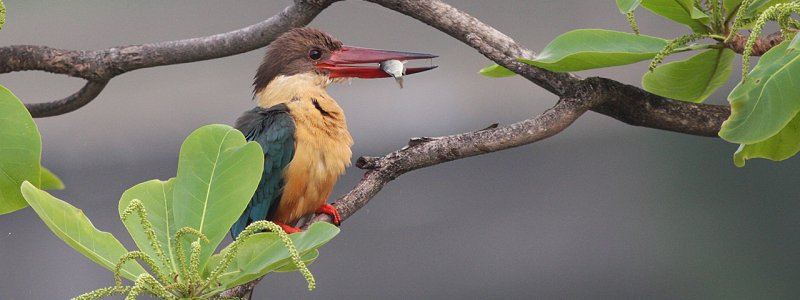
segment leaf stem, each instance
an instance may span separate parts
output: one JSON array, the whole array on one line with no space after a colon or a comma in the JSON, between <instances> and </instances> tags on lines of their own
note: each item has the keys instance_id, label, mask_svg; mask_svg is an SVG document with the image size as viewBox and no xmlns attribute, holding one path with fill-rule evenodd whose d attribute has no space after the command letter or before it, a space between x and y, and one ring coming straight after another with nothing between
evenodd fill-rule
<instances>
[{"instance_id":1,"label":"leaf stem","mask_svg":"<svg viewBox=\"0 0 800 300\"><path fill-rule=\"evenodd\" d=\"M717 49L722 47L718 44L694 44L692 45L686 46L684 47L676 48L673 53L683 52L690 51L708 49Z\"/></svg>"},{"instance_id":2,"label":"leaf stem","mask_svg":"<svg viewBox=\"0 0 800 300\"><path fill-rule=\"evenodd\" d=\"M716 34L707 34L707 37L720 41L723 41L728 37L720 35Z\"/></svg>"}]
</instances>

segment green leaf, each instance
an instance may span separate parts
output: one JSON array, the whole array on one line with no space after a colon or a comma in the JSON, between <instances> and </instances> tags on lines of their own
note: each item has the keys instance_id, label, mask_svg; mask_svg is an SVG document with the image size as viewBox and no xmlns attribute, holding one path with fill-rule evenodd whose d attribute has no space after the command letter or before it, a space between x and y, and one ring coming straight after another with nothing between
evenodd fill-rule
<instances>
[{"instance_id":1,"label":"green leaf","mask_svg":"<svg viewBox=\"0 0 800 300\"><path fill-rule=\"evenodd\" d=\"M770 7L776 4L785 3L791 2L793 0L755 0L746 8L742 18L747 19L755 17L760 14L765 10ZM740 8L742 0L723 0L723 6L726 11L727 18L732 18Z\"/></svg>"},{"instance_id":2,"label":"green leaf","mask_svg":"<svg viewBox=\"0 0 800 300\"><path fill-rule=\"evenodd\" d=\"M710 17L701 10L695 7L693 7L691 13L691 18L699 21L703 24L706 25L710 21Z\"/></svg>"},{"instance_id":3,"label":"green leaf","mask_svg":"<svg viewBox=\"0 0 800 300\"><path fill-rule=\"evenodd\" d=\"M0 214L4 214L18 210L28 205L20 192L20 186L23 181L30 181L35 187L40 185L41 138L37 128L30 114L20 100L5 87L0 86Z\"/></svg>"},{"instance_id":4,"label":"green leaf","mask_svg":"<svg viewBox=\"0 0 800 300\"><path fill-rule=\"evenodd\" d=\"M693 0L643 0L640 5L656 14L671 20L688 26L695 32L703 33L708 31L704 23L708 22L709 18L706 14L696 8L693 4Z\"/></svg>"},{"instance_id":5,"label":"green leaf","mask_svg":"<svg viewBox=\"0 0 800 300\"><path fill-rule=\"evenodd\" d=\"M220 281L225 289L251 281L272 271L291 271L291 256L277 234L269 232L255 234L241 244L239 250L226 271L220 277ZM339 233L339 228L331 224L323 222L313 223L306 231L289 235L292 241L304 260L309 259L309 252L315 250L329 241ZM227 247L221 251L216 261L220 261L222 255L228 251ZM208 273L217 264L209 264Z\"/></svg>"},{"instance_id":6,"label":"green leaf","mask_svg":"<svg viewBox=\"0 0 800 300\"><path fill-rule=\"evenodd\" d=\"M800 50L800 34L796 34L793 39L789 43L787 51L793 51Z\"/></svg>"},{"instance_id":7,"label":"green leaf","mask_svg":"<svg viewBox=\"0 0 800 300\"><path fill-rule=\"evenodd\" d=\"M742 144L734 154L734 162L736 166L741 167L745 166L745 161L752 158L764 158L776 161L784 160L795 155L800 149L800 114L797 114L784 128L775 135L763 141L753 144Z\"/></svg>"},{"instance_id":8,"label":"green leaf","mask_svg":"<svg viewBox=\"0 0 800 300\"><path fill-rule=\"evenodd\" d=\"M723 7L729 16L730 15L735 12L733 11L738 9L741 4L742 0L723 0Z\"/></svg>"},{"instance_id":9,"label":"green leaf","mask_svg":"<svg viewBox=\"0 0 800 300\"><path fill-rule=\"evenodd\" d=\"M766 52L744 82L740 82L733 90L728 97L731 107L731 115L722 125L719 135L724 139L733 143L746 144L752 144L760 142L776 134L790 122L800 110L800 90L797 86L797 75L800 70L800 52L794 51L786 52L788 42L784 42Z\"/></svg>"},{"instance_id":10,"label":"green leaf","mask_svg":"<svg viewBox=\"0 0 800 300\"><path fill-rule=\"evenodd\" d=\"M131 215L123 222L139 249L155 260L163 270L169 270L178 271L174 240L176 230L173 212L173 190L175 183L174 178L167 181L153 180L141 183L125 191L122 195L119 204L120 217L133 199L137 199L142 203L147 213L147 220L151 223L161 249L173 264L169 265L162 264L156 251L152 247L140 221L138 214Z\"/></svg>"},{"instance_id":11,"label":"green leaf","mask_svg":"<svg viewBox=\"0 0 800 300\"><path fill-rule=\"evenodd\" d=\"M507 77L512 76L517 74L497 64L494 64L483 68L479 72L479 74L489 77L496 78Z\"/></svg>"},{"instance_id":12,"label":"green leaf","mask_svg":"<svg viewBox=\"0 0 800 300\"><path fill-rule=\"evenodd\" d=\"M694 56L684 61L668 63L655 68L652 72L647 72L642 79L642 84L645 90L654 94L673 99L698 103L703 101L726 82L732 69L732 63L735 53L731 50L726 48L709 50Z\"/></svg>"},{"instance_id":13,"label":"green leaf","mask_svg":"<svg viewBox=\"0 0 800 300\"><path fill-rule=\"evenodd\" d=\"M668 44L664 39L643 35L639 35L622 32L597 29L579 29L562 34L549 43L534 60L518 59L522 62L556 72L567 72L623 65L651 59Z\"/></svg>"},{"instance_id":14,"label":"green leaf","mask_svg":"<svg viewBox=\"0 0 800 300\"><path fill-rule=\"evenodd\" d=\"M65 188L64 183L53 173L48 169L41 166L41 184L40 188L46 190L61 190Z\"/></svg>"},{"instance_id":15,"label":"green leaf","mask_svg":"<svg viewBox=\"0 0 800 300\"><path fill-rule=\"evenodd\" d=\"M199 268L202 270L208 258L226 235L231 226L241 215L256 189L262 173L264 155L259 145L254 142L247 143L244 137L238 130L226 125L207 125L196 130L186 139L181 147L178 168L173 197L173 211L176 229L187 227L195 228L207 236L211 243L202 245ZM187 236L183 242L187 245L196 238ZM189 257L189 247L185 247L187 257Z\"/></svg>"},{"instance_id":16,"label":"green leaf","mask_svg":"<svg viewBox=\"0 0 800 300\"><path fill-rule=\"evenodd\" d=\"M32 183L25 181L20 188L23 196L52 232L73 248L96 263L112 271L120 258L128 252L125 248L112 234L96 229L82 211L67 203L54 197L48 193L37 188ZM134 281L138 275L146 272L136 261L129 261L122 267L120 275Z\"/></svg>"},{"instance_id":17,"label":"green leaf","mask_svg":"<svg viewBox=\"0 0 800 300\"><path fill-rule=\"evenodd\" d=\"M643 0L616 0L616 3L619 9L620 13L625 14L626 14L636 9L642 1Z\"/></svg>"},{"instance_id":18,"label":"green leaf","mask_svg":"<svg viewBox=\"0 0 800 300\"><path fill-rule=\"evenodd\" d=\"M651 59L667 45L667 40L644 35L639 35L623 32L595 29L579 29L562 34L549 43L535 59L531 60L518 58L519 61L538 67L552 71L561 72L568 72L615 66L624 65ZM495 78L512 76L516 74L501 66L495 64L479 70L482 75Z\"/></svg>"},{"instance_id":19,"label":"green leaf","mask_svg":"<svg viewBox=\"0 0 800 300\"><path fill-rule=\"evenodd\" d=\"M757 16L768 8L777 4L788 3L793 0L755 0L748 6L743 17L745 18L749 18Z\"/></svg>"}]
</instances>

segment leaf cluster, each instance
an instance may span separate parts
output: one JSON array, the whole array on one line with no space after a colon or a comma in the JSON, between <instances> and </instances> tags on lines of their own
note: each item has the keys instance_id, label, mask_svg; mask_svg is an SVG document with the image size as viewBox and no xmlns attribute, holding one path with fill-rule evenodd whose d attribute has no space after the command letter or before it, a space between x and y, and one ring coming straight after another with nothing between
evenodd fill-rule
<instances>
[{"instance_id":1,"label":"leaf cluster","mask_svg":"<svg viewBox=\"0 0 800 300\"><path fill-rule=\"evenodd\" d=\"M329 223L316 223L303 232L288 235L275 224L265 221L253 223L233 242L214 255L215 250L227 234L228 230L242 213L259 182L263 166L263 152L257 143L247 142L239 131L226 125L207 125L193 132L184 142L181 148L177 176L166 181L154 180L141 183L124 192L119 203L120 217L140 250L128 251L112 234L96 229L81 210L56 198L27 181L22 184L21 191L25 199L50 229L70 246L98 264L114 272L115 285L78 296L76 299L97 299L117 294L127 294L126 299L135 299L137 295L146 294L164 299L217 299L220 292L258 278L270 272L300 271L309 283L309 290L314 287L314 278L305 266L318 256L317 249L335 236L339 230ZM133 286L123 286L122 277L132 281Z\"/></svg>"},{"instance_id":2,"label":"leaf cluster","mask_svg":"<svg viewBox=\"0 0 800 300\"><path fill-rule=\"evenodd\" d=\"M800 71L800 39L795 35L800 25L792 16L800 11L800 1L786 0L615 0L620 12L626 16L634 32L630 33L600 29L579 29L562 34L549 43L534 59L517 59L530 65L557 72L569 72L631 64L650 59L650 66L642 78L642 87L650 93L677 100L696 103L703 102L729 79L736 53L730 47L733 40L745 38L739 31L750 30L742 55L743 71L741 80L728 97L731 107L731 115L719 132L721 138L741 145L734 155L734 163L741 167L748 158L786 159L800 151L800 121L797 114L800 110L800 87L794 83L792 75ZM639 6L655 14L687 27L689 33L672 39L664 39L640 34L633 13ZM763 55L754 69L748 73L750 56L765 24L770 21L776 22L786 40ZM481 74L490 77L513 76L513 72L495 64L480 70ZM700 52L685 60L661 64L668 55L690 51Z\"/></svg>"}]
</instances>

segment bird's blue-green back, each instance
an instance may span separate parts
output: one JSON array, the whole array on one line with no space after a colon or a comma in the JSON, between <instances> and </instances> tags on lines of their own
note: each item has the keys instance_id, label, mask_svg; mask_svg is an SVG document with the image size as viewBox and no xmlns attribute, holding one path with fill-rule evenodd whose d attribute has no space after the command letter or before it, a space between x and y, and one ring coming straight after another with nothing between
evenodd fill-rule
<instances>
[{"instance_id":1,"label":"bird's blue-green back","mask_svg":"<svg viewBox=\"0 0 800 300\"><path fill-rule=\"evenodd\" d=\"M287 105L280 104L266 109L258 107L246 112L237 121L236 126L245 136L248 141L255 141L260 144L264 152L264 172L258 187L250 202L240 218L231 228L230 233L234 239L252 222L269 219L274 212L278 205L285 182L283 176L283 171L289 163L294 155L295 149L295 123L288 110Z\"/></svg>"}]
</instances>

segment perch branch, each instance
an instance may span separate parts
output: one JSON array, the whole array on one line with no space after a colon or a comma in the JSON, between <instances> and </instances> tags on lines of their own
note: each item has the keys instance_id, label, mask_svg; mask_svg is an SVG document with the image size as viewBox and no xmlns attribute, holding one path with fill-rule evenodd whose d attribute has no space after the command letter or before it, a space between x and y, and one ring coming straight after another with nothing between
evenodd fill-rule
<instances>
[{"instance_id":1,"label":"perch branch","mask_svg":"<svg viewBox=\"0 0 800 300\"><path fill-rule=\"evenodd\" d=\"M481 130L442 137L423 138L418 141L412 140L407 147L390 153L381 157L360 157L356 163L357 167L368 170L360 182L349 192L334 203L343 221L347 219L369 202L382 188L385 184L408 172L450 161L498 151L533 143L560 133L570 125L598 101L603 101L599 98L594 98L589 101L574 99L562 99L550 109L533 118L505 126L493 127ZM330 216L321 214L314 217L309 224L320 221L331 221Z\"/></svg>"}]
</instances>

